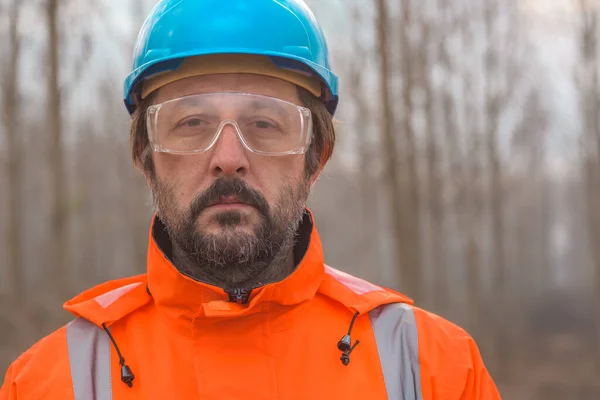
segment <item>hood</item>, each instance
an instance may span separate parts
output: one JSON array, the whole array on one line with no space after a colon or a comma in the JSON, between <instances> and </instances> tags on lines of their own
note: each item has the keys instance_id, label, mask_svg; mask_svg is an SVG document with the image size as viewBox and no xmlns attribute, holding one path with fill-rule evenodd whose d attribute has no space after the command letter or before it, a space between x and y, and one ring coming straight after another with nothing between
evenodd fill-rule
<instances>
[{"instance_id":1,"label":"hood","mask_svg":"<svg viewBox=\"0 0 600 400\"><path fill-rule=\"evenodd\" d=\"M146 274L107 282L85 291L65 303L64 308L76 317L84 318L101 328L104 323L108 326L132 312L150 302L152 299L146 289L147 278Z\"/></svg>"},{"instance_id":2,"label":"hood","mask_svg":"<svg viewBox=\"0 0 600 400\"><path fill-rule=\"evenodd\" d=\"M104 283L82 293L65 303L64 308L76 316L86 319L100 327L104 324L108 326L139 308L153 301L163 310L178 320L189 321L199 314L209 317L233 317L262 311L266 302L290 306L311 300L317 293L345 305L352 313L364 314L383 304L402 302L412 304L412 300L396 292L373 284L325 265L322 246L311 212L307 210L300 227L295 251L297 266L294 272L282 281L266 285L252 290L246 303L241 304L230 301L230 296L221 288L197 281L180 273L169 259L164 227L155 215L149 234L146 274Z\"/></svg>"}]
</instances>

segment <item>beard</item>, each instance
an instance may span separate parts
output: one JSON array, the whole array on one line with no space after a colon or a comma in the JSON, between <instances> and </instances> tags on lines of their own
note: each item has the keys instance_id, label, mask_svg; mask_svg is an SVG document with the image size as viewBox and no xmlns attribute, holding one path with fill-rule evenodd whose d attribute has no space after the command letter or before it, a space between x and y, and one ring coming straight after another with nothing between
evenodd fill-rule
<instances>
[{"instance_id":1,"label":"beard","mask_svg":"<svg viewBox=\"0 0 600 400\"><path fill-rule=\"evenodd\" d=\"M219 286L225 289L238 288L249 288L284 279L291 271L284 264L293 249L296 234L304 212L304 206L309 194L309 185L307 179L294 186L286 186L282 188L274 204L270 205L261 193L248 186L241 178L218 178L209 188L194 197L187 209L177 208L175 185L153 180L152 185L153 202L173 244L173 262L180 272L196 280ZM218 233L210 233L197 222L203 211L223 197L235 196L239 202L252 206L258 215L258 222L252 223L250 216L237 210L220 211L210 216L209 222L219 225ZM237 229L244 224L244 229Z\"/></svg>"}]
</instances>

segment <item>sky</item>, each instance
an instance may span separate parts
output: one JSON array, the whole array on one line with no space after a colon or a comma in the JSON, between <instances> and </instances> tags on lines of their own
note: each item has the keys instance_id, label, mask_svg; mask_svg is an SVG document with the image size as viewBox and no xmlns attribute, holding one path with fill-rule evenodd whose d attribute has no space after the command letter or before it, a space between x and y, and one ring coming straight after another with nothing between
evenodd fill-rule
<instances>
[{"instance_id":1,"label":"sky","mask_svg":"<svg viewBox=\"0 0 600 400\"><path fill-rule=\"evenodd\" d=\"M572 135L578 135L580 128L576 93L573 81L574 62L577 58L574 34L578 22L577 3L573 0L518 0L531 43L531 56L541 68L543 91L551 119L550 124L549 167L557 175L565 174L577 153L576 142ZM95 78L110 68L122 80L127 72L129 65L132 40L140 27L135 24L133 0L104 0L96 3L96 12L105 14L101 24L97 18L92 29L93 52L86 66L84 76ZM351 3L363 5L366 23L373 19L373 0L306 0L321 23L334 57L334 69L336 54L347 54L350 50L350 35L352 27L347 5ZM23 29L36 38L30 42L41 41L45 34L39 10L34 3L23 12ZM42 85L39 63L28 63L30 70L23 73L39 78ZM80 99L90 87L82 83L78 93L74 94L73 99ZM146 12L150 11L155 0L142 0ZM77 19L67 24L87 26L87 21ZM77 53L82 51L82 44L75 44L69 51ZM372 32L366 31L364 40L368 43L372 40ZM75 7L90 7L89 5L74 1ZM31 30L32 25L43 27ZM122 82L114 82L120 88ZM65 74L69 75L74 71L70 71ZM75 106L81 105L74 101ZM75 8L73 14L78 14Z\"/></svg>"},{"instance_id":2,"label":"sky","mask_svg":"<svg viewBox=\"0 0 600 400\"><path fill-rule=\"evenodd\" d=\"M551 139L548 148L548 168L554 176L559 177L568 174L577 156L577 141L572 138L579 135L580 129L576 89L573 80L577 48L574 39L579 17L577 7L578 2L573 0L518 0L530 43L532 60L541 68L544 99L549 110L550 122L548 135ZM333 52L349 48L349 35L340 30L349 29L349 15L339 10L344 9L342 0L307 0L322 25ZM364 4L365 18L373 18L373 0L355 0L355 4Z\"/></svg>"},{"instance_id":3,"label":"sky","mask_svg":"<svg viewBox=\"0 0 600 400\"><path fill-rule=\"evenodd\" d=\"M528 22L529 31L535 53L539 60L545 75L546 90L548 94L547 99L551 108L551 137L555 140L549 150L554 154L553 161L549 166L558 174L565 173L565 164L571 164L578 150L572 145L578 141L572 139L574 135L579 135L581 127L579 119L576 88L573 79L577 58L575 36L579 16L575 7L577 2L570 0L524 0L522 9L523 14Z\"/></svg>"}]
</instances>

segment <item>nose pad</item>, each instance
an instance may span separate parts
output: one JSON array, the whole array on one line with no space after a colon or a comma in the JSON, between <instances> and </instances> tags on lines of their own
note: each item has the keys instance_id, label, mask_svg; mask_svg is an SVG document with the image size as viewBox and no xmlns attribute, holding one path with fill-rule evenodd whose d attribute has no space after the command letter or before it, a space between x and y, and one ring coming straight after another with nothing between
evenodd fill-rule
<instances>
[{"instance_id":1,"label":"nose pad","mask_svg":"<svg viewBox=\"0 0 600 400\"><path fill-rule=\"evenodd\" d=\"M215 141L211 147L213 148L211 159L211 164L210 168L216 175L225 174L227 175L236 173L241 174L245 173L249 167L246 155L246 147L241 138L238 126L234 121L227 120L222 122L215 137Z\"/></svg>"},{"instance_id":2,"label":"nose pad","mask_svg":"<svg viewBox=\"0 0 600 400\"><path fill-rule=\"evenodd\" d=\"M232 120L224 120L220 125L214 139L215 141L213 145L216 146L219 141L221 141L221 137L222 137L224 133L228 133L232 129L233 130L232 134L235 135L238 141L243 147L247 148L247 147L242 137L241 132L238 125L236 121ZM228 126L230 129L226 129Z\"/></svg>"}]
</instances>

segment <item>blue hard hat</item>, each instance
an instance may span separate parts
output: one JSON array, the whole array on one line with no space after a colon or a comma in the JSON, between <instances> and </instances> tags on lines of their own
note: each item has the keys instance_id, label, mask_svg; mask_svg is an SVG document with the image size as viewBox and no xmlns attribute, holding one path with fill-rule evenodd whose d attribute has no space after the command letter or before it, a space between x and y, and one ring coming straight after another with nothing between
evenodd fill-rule
<instances>
[{"instance_id":1,"label":"blue hard hat","mask_svg":"<svg viewBox=\"0 0 600 400\"><path fill-rule=\"evenodd\" d=\"M131 72L124 81L124 102L130 114L134 112L140 97L140 83L155 74L176 69L188 57L217 54L247 54L267 56L278 66L312 74L322 81L323 90L321 98L333 116L338 102L338 78L331 70L327 45L323 32L312 12L302 0L161 0L155 6L141 28L135 47Z\"/></svg>"}]
</instances>

